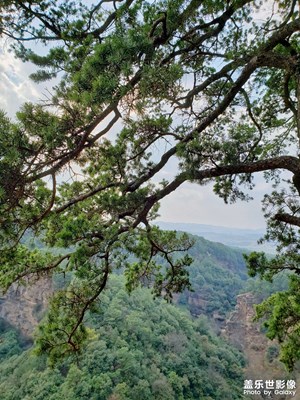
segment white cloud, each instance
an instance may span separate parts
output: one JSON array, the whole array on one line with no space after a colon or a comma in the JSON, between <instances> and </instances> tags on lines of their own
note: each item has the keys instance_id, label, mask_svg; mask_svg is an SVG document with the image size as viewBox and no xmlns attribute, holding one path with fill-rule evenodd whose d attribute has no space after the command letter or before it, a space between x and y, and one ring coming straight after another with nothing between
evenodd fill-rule
<instances>
[{"instance_id":1,"label":"white cloud","mask_svg":"<svg viewBox=\"0 0 300 400\"><path fill-rule=\"evenodd\" d=\"M8 115L12 118L23 103L25 102L38 100L41 96L41 87L29 79L29 75L33 72L33 66L28 63L24 63L20 60L14 57L13 53L9 52L7 44L3 40L0 44L0 108L7 112Z\"/></svg>"}]
</instances>

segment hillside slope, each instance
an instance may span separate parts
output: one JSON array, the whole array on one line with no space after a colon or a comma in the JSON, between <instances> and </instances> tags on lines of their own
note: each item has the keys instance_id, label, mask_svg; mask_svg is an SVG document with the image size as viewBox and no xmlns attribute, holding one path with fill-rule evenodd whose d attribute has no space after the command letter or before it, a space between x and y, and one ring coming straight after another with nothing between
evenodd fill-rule
<instances>
[{"instance_id":1,"label":"hillside slope","mask_svg":"<svg viewBox=\"0 0 300 400\"><path fill-rule=\"evenodd\" d=\"M186 400L190 399L225 400L241 399L241 390L243 358L240 353L227 344L212 331L204 317L193 320L188 314L162 300L153 300L150 290L138 288L130 297L124 290L124 281L122 277L113 276L110 282L110 289L106 291L99 306L100 312L91 316L88 321L90 326L90 339L80 356L75 360L67 360L63 363L58 363L53 370L48 368L44 357L34 357L29 350L22 352L16 340L10 343L14 345L15 353L7 352L0 346L0 391L2 400L140 400ZM2 332L2 340L7 340L8 332Z\"/></svg>"},{"instance_id":2,"label":"hillside slope","mask_svg":"<svg viewBox=\"0 0 300 400\"><path fill-rule=\"evenodd\" d=\"M232 351L231 347L226 346L223 340L219 340L203 320L204 315L208 317L210 322L220 335L245 354L246 362L244 371L246 379L284 379L288 376L278 358L278 345L267 340L258 323L254 324L252 320L254 315L253 305L275 290L284 290L286 283L285 277L279 277L272 285L248 278L242 251L235 249L194 236L195 244L189 252L195 260L189 269L193 290L174 296L174 300L181 308L188 309L195 318L196 326L205 326L201 341L207 343L208 348L216 346L227 355ZM151 334L166 329L165 322L169 320L168 312L179 318L178 322L173 321L167 330L167 341L179 358L176 362L181 362L181 377L191 373L182 363L187 364L181 351L183 343L187 344L185 337L195 346L203 346L192 340L193 333L187 334L185 330L186 323L191 327L194 323L186 316L180 316L174 307L170 309L164 302L153 302L149 291L138 290L129 297L122 288L122 277L113 277L114 286L102 299L99 316L94 316L92 324L96 332L94 340L87 346L97 347L95 338L102 338L106 344L111 338L106 336L109 331L116 342L123 331L129 329L128 321L130 321L130 343L122 342L129 354L135 354L135 342L145 341L144 346L153 339ZM54 288L50 279L33 288L28 287L17 292L10 291L7 297L2 297L0 304L0 315L20 330L26 335L31 334L47 302L47 297ZM20 345L10 326L1 335L3 347L0 353L4 358L13 353L20 354L28 344ZM46 364L33 358L27 353L23 353L17 359L22 372L22 365L30 361L33 369L30 373L35 374L37 369L42 368L43 374L40 380L48 379ZM243 382L241 371L241 360L234 362L240 372L229 385L234 388L235 398L241 398ZM216 359L214 367L224 380L228 397L214 392L210 399L230 399L227 378L223 372L222 361ZM155 339L155 345L149 350L150 364L156 360L161 349L165 349L166 342L160 342ZM58 374L55 379L59 380L53 393L60 393L61 387L68 385L65 379L72 370L70 362L63 378ZM11 358L0 365L6 378L11 366ZM117 390L112 399L123 399L113 383L108 385L112 393ZM155 398L150 388L152 383L147 383L149 399ZM170 391L170 399L182 399L174 395L173 382ZM38 400L36 392L31 392L29 399ZM169 379L166 369L163 373L162 382ZM117 369L121 375L125 373L121 364ZM132 364L141 362L133 356L131 360ZM112 342L108 351L116 351ZM89 381L93 375L87 377L84 372L82 376ZM159 317L160 313L164 313L163 309L167 310L164 317ZM84 367L86 361L84 357L80 359ZM187 398L196 399L193 394ZM26 385L19 390L27 390ZM11 400L20 398L6 397ZM162 363L158 370L163 370ZM207 379L203 374L201 380ZM150 313L149 304L153 307ZM173 363L174 355L170 355ZM105 364L107 359L100 361ZM123 382L117 381L117 386ZM63 284L60 278L59 285ZM146 375L151 375L149 370ZM24 344L24 338L20 342ZM110 359L115 359L113 355ZM186 397L188 392L184 392Z\"/></svg>"}]
</instances>

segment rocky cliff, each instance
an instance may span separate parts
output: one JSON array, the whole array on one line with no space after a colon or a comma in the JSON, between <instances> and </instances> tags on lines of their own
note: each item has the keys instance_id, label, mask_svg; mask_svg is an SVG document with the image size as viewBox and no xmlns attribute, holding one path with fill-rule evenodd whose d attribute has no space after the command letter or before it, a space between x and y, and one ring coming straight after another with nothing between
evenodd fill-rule
<instances>
[{"instance_id":1,"label":"rocky cliff","mask_svg":"<svg viewBox=\"0 0 300 400\"><path fill-rule=\"evenodd\" d=\"M41 278L39 281L32 285L16 286L11 287L6 294L0 296L0 318L2 318L21 331L24 336L31 336L39 320L40 320L47 305L49 297L53 290L52 287L52 280L48 278Z\"/></svg>"},{"instance_id":2,"label":"rocky cliff","mask_svg":"<svg viewBox=\"0 0 300 400\"><path fill-rule=\"evenodd\" d=\"M261 323L253 321L255 314L255 310L254 305L258 302L252 293L245 293L237 296L237 303L235 309L225 323L221 331L223 335L233 344L244 353L247 363L245 369L245 379L249 380L253 382L260 380L264 382L268 380L286 380L294 379L300 385L300 373L289 374L282 363L278 360L279 348L278 343L267 338L262 330ZM249 398L258 399L273 398L277 400L288 399L300 400L300 386L294 397L287 395L274 395L272 392L271 396L257 395L250 396Z\"/></svg>"}]
</instances>

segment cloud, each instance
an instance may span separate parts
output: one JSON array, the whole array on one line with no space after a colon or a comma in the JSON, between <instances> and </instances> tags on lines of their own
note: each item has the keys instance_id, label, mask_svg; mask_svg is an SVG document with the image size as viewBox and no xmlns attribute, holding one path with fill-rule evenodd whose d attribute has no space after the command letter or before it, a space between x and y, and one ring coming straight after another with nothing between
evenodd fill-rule
<instances>
[{"instance_id":1,"label":"cloud","mask_svg":"<svg viewBox=\"0 0 300 400\"><path fill-rule=\"evenodd\" d=\"M42 97L41 94L42 93L41 86L36 84L28 78L33 71L33 66L28 63L24 63L20 60L14 57L13 53L9 52L6 44L2 41L0 44L0 106L12 119L16 112L24 102L35 101Z\"/></svg>"}]
</instances>

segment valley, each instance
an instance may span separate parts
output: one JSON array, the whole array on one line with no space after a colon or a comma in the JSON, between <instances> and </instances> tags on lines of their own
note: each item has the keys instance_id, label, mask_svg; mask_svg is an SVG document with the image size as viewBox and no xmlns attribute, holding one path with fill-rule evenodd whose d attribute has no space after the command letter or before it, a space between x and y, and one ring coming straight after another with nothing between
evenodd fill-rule
<instances>
[{"instance_id":1,"label":"valley","mask_svg":"<svg viewBox=\"0 0 300 400\"><path fill-rule=\"evenodd\" d=\"M86 346L74 365L74 358L58 362L53 370L44 357L38 357L32 354L31 346L38 322L46 310L49 296L63 284L63 278L44 278L33 286L15 287L0 299L1 340L0 345L0 376L0 388L4 395L3 400L19 400L56 399L63 394L65 399L86 399L132 400L139 399L142 392L145 399L247 399L243 394L244 380L297 379L298 373L288 374L278 359L278 344L267 339L259 322L253 322L255 304L275 290L285 290L287 279L279 277L273 285L248 277L242 251L193 235L195 243L189 252L194 261L189 270L193 290L174 295L174 304L170 305L159 299L153 300L149 289L138 288L129 296L124 290L124 280L122 276L112 276L108 289L99 302L98 313L88 315L89 338ZM40 384L28 383L35 375L39 376L39 382L43 382L43 397L39 394ZM23 376L16 395L13 389L16 374ZM79 379L78 393L71 389L71 379ZM214 375L219 388L210 386L210 374ZM45 394L45 388L52 382L51 390ZM277 395L276 399L287 399L290 397ZM28 371L24 371L25 364L31 365ZM143 373L137 373L136 368L142 369ZM96 376L101 380L95 385ZM11 376L11 367L16 371ZM198 354L192 356L191 351ZM84 385L83 380L90 383ZM264 398L258 396L248 398ZM105 388L103 378L107 383Z\"/></svg>"}]
</instances>

